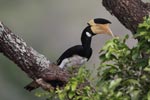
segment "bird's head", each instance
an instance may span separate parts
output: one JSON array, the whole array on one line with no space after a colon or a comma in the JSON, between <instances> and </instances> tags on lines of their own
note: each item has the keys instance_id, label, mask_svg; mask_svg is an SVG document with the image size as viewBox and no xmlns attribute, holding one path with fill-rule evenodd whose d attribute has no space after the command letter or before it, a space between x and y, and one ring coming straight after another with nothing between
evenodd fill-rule
<instances>
[{"instance_id":1,"label":"bird's head","mask_svg":"<svg viewBox=\"0 0 150 100\"><path fill-rule=\"evenodd\" d=\"M112 23L108 20L101 18L95 18L97 19L93 19L88 22L89 27L90 26L92 33L96 35L97 34L108 34L112 36L113 38L114 36L114 35L111 30L109 26L109 24L110 24Z\"/></svg>"}]
</instances>

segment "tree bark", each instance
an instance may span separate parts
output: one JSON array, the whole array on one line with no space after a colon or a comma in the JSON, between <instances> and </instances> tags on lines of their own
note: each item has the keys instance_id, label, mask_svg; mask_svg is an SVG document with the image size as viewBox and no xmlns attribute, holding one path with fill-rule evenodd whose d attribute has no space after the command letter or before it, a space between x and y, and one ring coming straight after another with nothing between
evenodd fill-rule
<instances>
[{"instance_id":1,"label":"tree bark","mask_svg":"<svg viewBox=\"0 0 150 100\"><path fill-rule=\"evenodd\" d=\"M67 83L70 76L67 71L61 69L57 66L49 61L45 56L41 54L36 51L31 47L26 44L23 39L19 37L15 34L1 22L0 23L0 52L4 54L6 56L12 61L18 65L28 76L34 80L31 85L30 83L26 88L27 89L30 91L35 88L39 87L39 86L43 88L44 89L48 90L52 88L54 88L58 85L59 86L63 86Z\"/></svg>"},{"instance_id":2,"label":"tree bark","mask_svg":"<svg viewBox=\"0 0 150 100\"><path fill-rule=\"evenodd\" d=\"M147 15L149 15L150 9L150 3L145 3L140 0L103 0L102 3L105 8L113 15L128 29L134 34L135 34L139 23L143 22L143 17Z\"/></svg>"}]
</instances>

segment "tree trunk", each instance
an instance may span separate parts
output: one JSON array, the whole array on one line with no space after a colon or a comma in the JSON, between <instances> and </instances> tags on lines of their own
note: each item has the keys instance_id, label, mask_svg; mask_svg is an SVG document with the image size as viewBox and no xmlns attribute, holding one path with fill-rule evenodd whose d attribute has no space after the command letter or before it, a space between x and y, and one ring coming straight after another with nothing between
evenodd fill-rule
<instances>
[{"instance_id":1,"label":"tree trunk","mask_svg":"<svg viewBox=\"0 0 150 100\"><path fill-rule=\"evenodd\" d=\"M140 0L103 0L102 2L104 7L113 15L116 17L117 17L117 18L126 28L130 30L133 34L136 33L137 27L139 23L143 22L143 17L147 15L149 15L150 9L150 3L145 3Z\"/></svg>"}]
</instances>

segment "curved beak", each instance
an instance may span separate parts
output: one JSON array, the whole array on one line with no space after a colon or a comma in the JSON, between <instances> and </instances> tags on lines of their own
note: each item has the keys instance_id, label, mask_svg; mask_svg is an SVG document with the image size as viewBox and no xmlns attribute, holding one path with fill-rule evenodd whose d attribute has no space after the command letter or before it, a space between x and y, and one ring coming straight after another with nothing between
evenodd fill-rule
<instances>
[{"instance_id":1,"label":"curved beak","mask_svg":"<svg viewBox=\"0 0 150 100\"><path fill-rule=\"evenodd\" d=\"M111 30L109 26L109 23L107 26L107 24L103 26L106 28L104 28L104 32L105 32L112 36L112 37L116 37L115 36Z\"/></svg>"},{"instance_id":2,"label":"curved beak","mask_svg":"<svg viewBox=\"0 0 150 100\"><path fill-rule=\"evenodd\" d=\"M97 24L92 20L91 19L88 23L89 26L90 24L92 32L95 34L108 34L112 36L112 37L116 37L115 36L112 32L109 26L109 22L108 24Z\"/></svg>"}]
</instances>

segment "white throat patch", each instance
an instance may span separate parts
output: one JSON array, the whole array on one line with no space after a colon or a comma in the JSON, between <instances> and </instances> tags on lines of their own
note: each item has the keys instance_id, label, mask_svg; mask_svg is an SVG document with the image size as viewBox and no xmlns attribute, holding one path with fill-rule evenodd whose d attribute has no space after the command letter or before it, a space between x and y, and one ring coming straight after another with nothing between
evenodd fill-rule
<instances>
[{"instance_id":1,"label":"white throat patch","mask_svg":"<svg viewBox=\"0 0 150 100\"><path fill-rule=\"evenodd\" d=\"M86 32L86 35L89 37L93 36L88 32Z\"/></svg>"}]
</instances>

